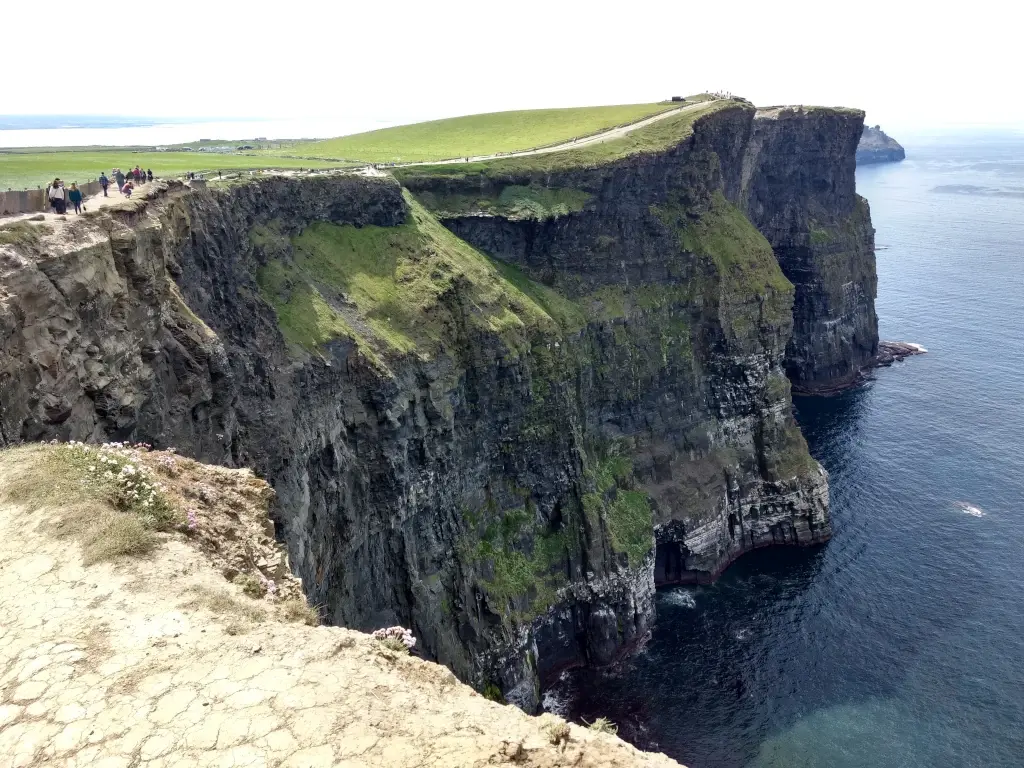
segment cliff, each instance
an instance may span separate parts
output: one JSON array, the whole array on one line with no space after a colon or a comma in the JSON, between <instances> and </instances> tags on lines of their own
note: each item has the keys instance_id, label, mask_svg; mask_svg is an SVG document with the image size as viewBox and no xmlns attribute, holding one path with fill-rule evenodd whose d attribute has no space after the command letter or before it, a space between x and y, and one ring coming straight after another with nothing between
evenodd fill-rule
<instances>
[{"instance_id":1,"label":"cliff","mask_svg":"<svg viewBox=\"0 0 1024 768\"><path fill-rule=\"evenodd\" d=\"M794 330L786 352L786 370L796 392L829 392L857 382L862 369L874 364L878 351L878 324L873 302L877 293L873 230L867 201L855 194L855 152L864 114L850 110L796 108L768 108L757 111L744 163L743 203L752 221L771 243L781 268L796 288L793 311Z\"/></svg>"},{"instance_id":2,"label":"cliff","mask_svg":"<svg viewBox=\"0 0 1024 768\"><path fill-rule=\"evenodd\" d=\"M827 109L766 122L744 104L727 103L607 146L507 162L407 170L400 179L353 175L271 178L197 191L170 185L156 194L0 247L0 441L129 438L177 448L205 462L254 467L276 490L275 524L308 595L330 623L364 629L399 623L413 628L425 652L480 689L493 685L526 710L537 707L542 683L568 664L605 664L643 639L652 621L655 584L709 579L754 546L823 542L829 535L826 474L810 457L792 416L787 367L799 381L826 381L846 350L856 366L859 318L833 296L829 265L850 272L870 308L874 276L866 208L852 193L852 154L862 115ZM836 330L820 348L813 337L822 322Z\"/></svg>"},{"instance_id":3,"label":"cliff","mask_svg":"<svg viewBox=\"0 0 1024 768\"><path fill-rule=\"evenodd\" d=\"M610 734L568 724L554 716L529 717L514 707L493 703L457 681L450 671L359 632L317 625L305 604L293 597L299 583L283 572L260 588L256 567L264 558L287 565L286 553L266 535L269 488L247 471L205 466L175 454L122 446L74 446L63 444L0 450L0 751L5 765L69 767L84 766L166 765L171 766L268 765L291 767L366 765L389 767L511 765L539 768L668 768L678 764L659 754L641 753ZM133 468L132 476L161 483L157 501L183 518L180 528L157 533L147 546L139 548L145 509L126 507L115 482L89 471L89 462ZM93 534L101 527L109 533L100 552ZM244 572L227 581L229 562Z\"/></svg>"},{"instance_id":4,"label":"cliff","mask_svg":"<svg viewBox=\"0 0 1024 768\"><path fill-rule=\"evenodd\" d=\"M878 163L902 161L905 157L905 150L899 143L885 133L877 125L873 127L865 126L856 151L856 164L861 165Z\"/></svg>"}]
</instances>

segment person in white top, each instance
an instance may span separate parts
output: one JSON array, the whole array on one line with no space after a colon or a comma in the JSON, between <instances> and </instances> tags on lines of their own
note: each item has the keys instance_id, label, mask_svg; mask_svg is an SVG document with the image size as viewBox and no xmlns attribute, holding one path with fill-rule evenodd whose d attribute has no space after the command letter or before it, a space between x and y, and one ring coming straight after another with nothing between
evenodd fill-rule
<instances>
[{"instance_id":1,"label":"person in white top","mask_svg":"<svg viewBox=\"0 0 1024 768\"><path fill-rule=\"evenodd\" d=\"M48 196L51 206L56 214L64 214L66 201L65 191L60 180L55 178L52 184L48 189Z\"/></svg>"}]
</instances>

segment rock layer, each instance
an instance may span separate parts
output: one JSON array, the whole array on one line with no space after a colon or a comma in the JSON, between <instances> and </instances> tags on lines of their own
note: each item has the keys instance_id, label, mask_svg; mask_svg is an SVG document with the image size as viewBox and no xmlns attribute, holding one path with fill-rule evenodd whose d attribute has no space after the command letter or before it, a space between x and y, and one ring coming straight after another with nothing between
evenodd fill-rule
<instances>
[{"instance_id":1,"label":"rock layer","mask_svg":"<svg viewBox=\"0 0 1024 768\"><path fill-rule=\"evenodd\" d=\"M751 109L737 104L702 119L670 149L584 169L453 178L421 170L403 179L412 196L391 179L344 176L260 180L228 188L191 191L174 187L19 246L0 246L0 441L127 438L174 446L204 461L256 468L277 490L276 524L306 591L331 622L362 629L397 623L412 627L426 652L481 689L490 683L527 710L537 707L542 683L567 665L607 663L642 640L652 620L655 584L710 579L738 555L759 545L816 543L829 537L826 475L809 454L793 419L785 367L814 379L844 371L842 353L857 354L865 290L867 211L852 193L852 154L860 116L834 112L787 118L761 129ZM348 263L344 243L371 236L391 271L336 275L323 265L314 275L309 231L329 244L327 266ZM815 262L794 295L784 254L807 245L812 219L845 241L794 256ZM424 269L437 289L419 306L392 302L367 309L363 290L405 291ZM835 305L828 265L856 274L849 305ZM532 202L500 216L466 203L479 198ZM426 345L396 333L395 316L414 311ZM493 262L438 230L423 202L450 230L496 258ZM821 312L832 312L832 327L850 324L815 347ZM793 337L812 349L808 368L793 365ZM801 141L814 161L804 173L801 156L786 154L786 141ZM296 318L298 296L320 301Z\"/></svg>"},{"instance_id":2,"label":"rock layer","mask_svg":"<svg viewBox=\"0 0 1024 768\"><path fill-rule=\"evenodd\" d=\"M855 383L862 368L871 364L877 354L878 332L874 302L877 292L873 230L867 201L855 194L855 153L864 113L847 110L776 108L757 111L742 175L744 207L751 219L771 243L782 270L795 286L794 329L786 353L786 370L796 392L833 391Z\"/></svg>"}]
</instances>

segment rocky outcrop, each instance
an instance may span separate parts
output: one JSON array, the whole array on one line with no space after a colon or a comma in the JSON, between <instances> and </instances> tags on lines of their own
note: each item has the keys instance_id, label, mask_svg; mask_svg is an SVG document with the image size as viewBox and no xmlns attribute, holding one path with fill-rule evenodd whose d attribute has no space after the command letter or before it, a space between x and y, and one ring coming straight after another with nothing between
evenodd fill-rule
<instances>
[{"instance_id":1,"label":"rocky outcrop","mask_svg":"<svg viewBox=\"0 0 1024 768\"><path fill-rule=\"evenodd\" d=\"M865 126L856 151L856 161L857 165L902 161L905 157L905 150L900 144L881 130L879 125L873 127Z\"/></svg>"},{"instance_id":2,"label":"rocky outcrop","mask_svg":"<svg viewBox=\"0 0 1024 768\"><path fill-rule=\"evenodd\" d=\"M798 108L759 109L754 120L751 140L744 159L742 201L750 219L770 242L783 271L795 287L793 314L794 328L786 352L786 370L796 392L829 392L855 384L862 368L871 365L877 353L878 333L874 301L877 291L873 230L867 201L856 194L854 152L861 130L864 113L852 110Z\"/></svg>"},{"instance_id":3,"label":"rocky outcrop","mask_svg":"<svg viewBox=\"0 0 1024 768\"><path fill-rule=\"evenodd\" d=\"M79 518L132 520L135 512L107 506L77 485L87 478L53 456L67 447L32 446L0 452L0 751L6 765L51 767L153 765L180 766L384 766L391 768L510 766L529 768L680 768L665 755L641 752L610 734L567 723L551 713L532 718L515 708L490 701L458 681L448 669L385 646L369 635L338 627L316 626L305 605L281 597L290 578L276 579L274 590L261 597L252 584L227 582L221 556L225 551L268 552L266 504L268 487L246 471L207 466L165 453L135 456L168 486L166 500L183 508L203 506L197 524L187 533L162 534L146 554L91 565L74 539L92 532ZM51 494L50 487L63 484L64 494Z\"/></svg>"},{"instance_id":4,"label":"rocky outcrop","mask_svg":"<svg viewBox=\"0 0 1024 768\"><path fill-rule=\"evenodd\" d=\"M652 620L655 584L711 579L733 559L756 546L823 542L829 535L826 474L810 457L792 415L786 369L795 332L810 334L820 318L794 319L794 287L774 257L799 240L794 232L814 221L855 241L870 229L866 210L844 186L854 144L832 134L858 120L835 112L792 120L791 138L806 143L812 164L806 174L773 131L762 131L746 105L729 105L702 118L665 150L553 171L501 167L444 175L421 169L404 177L405 193L393 179L319 175L304 179L266 178L239 185L191 191L177 187L0 249L0 440L129 438L177 448L204 461L255 468L277 491L276 525L309 597L331 622L365 630L397 622L413 628L425 652L479 688L493 684L526 710L537 706L542 683L567 665L607 663L642 640ZM824 264L867 254L820 244L809 284L831 290ZM838 362L839 332L821 354ZM787 193L780 175L807 188Z\"/></svg>"}]
</instances>

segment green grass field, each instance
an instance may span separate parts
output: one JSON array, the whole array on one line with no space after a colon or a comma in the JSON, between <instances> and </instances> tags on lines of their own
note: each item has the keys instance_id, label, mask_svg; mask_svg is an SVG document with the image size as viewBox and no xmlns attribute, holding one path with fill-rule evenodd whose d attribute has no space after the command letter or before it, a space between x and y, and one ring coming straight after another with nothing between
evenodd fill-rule
<instances>
[{"instance_id":1,"label":"green grass field","mask_svg":"<svg viewBox=\"0 0 1024 768\"><path fill-rule=\"evenodd\" d=\"M580 147L549 153L468 163L417 166L395 169L394 174L401 182L412 181L419 177L445 177L457 179L482 175L495 177L534 172L546 172L597 167L633 154L659 152L679 143L692 133L694 122L702 116L727 108L740 106L738 102L721 100L702 105L635 130L621 137Z\"/></svg>"},{"instance_id":2,"label":"green grass field","mask_svg":"<svg viewBox=\"0 0 1024 768\"><path fill-rule=\"evenodd\" d=\"M66 182L84 183L98 178L100 171L110 172L113 167L132 168L137 164L143 168L151 168L156 176L174 176L188 171L201 172L264 168L336 167L342 164L300 158L184 152L163 152L103 149L28 151L11 150L0 152L0 191L11 189L39 188L58 176Z\"/></svg>"},{"instance_id":3,"label":"green grass field","mask_svg":"<svg viewBox=\"0 0 1024 768\"><path fill-rule=\"evenodd\" d=\"M418 162L523 150L552 144L591 134L620 125L637 121L680 105L667 103L514 111L465 116L384 129L339 138L297 144L274 151L282 155L382 162Z\"/></svg>"}]
</instances>

